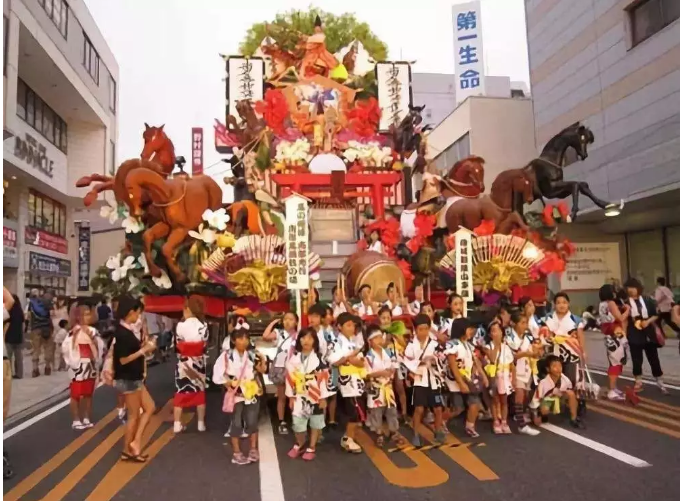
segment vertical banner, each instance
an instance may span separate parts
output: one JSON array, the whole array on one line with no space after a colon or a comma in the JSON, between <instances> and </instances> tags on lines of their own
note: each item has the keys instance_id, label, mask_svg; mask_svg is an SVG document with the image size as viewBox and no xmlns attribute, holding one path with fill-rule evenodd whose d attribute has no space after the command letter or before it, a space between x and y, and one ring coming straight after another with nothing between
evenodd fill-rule
<instances>
[{"instance_id":1,"label":"vertical banner","mask_svg":"<svg viewBox=\"0 0 682 501\"><path fill-rule=\"evenodd\" d=\"M78 291L83 292L88 291L90 287L90 257L91 231L88 223L82 223L78 223Z\"/></svg>"},{"instance_id":2,"label":"vertical banner","mask_svg":"<svg viewBox=\"0 0 682 501\"><path fill-rule=\"evenodd\" d=\"M203 157L204 153L203 136L203 128L199 127L194 127L192 130L192 175L203 174Z\"/></svg>"},{"instance_id":3,"label":"vertical banner","mask_svg":"<svg viewBox=\"0 0 682 501\"><path fill-rule=\"evenodd\" d=\"M456 291L463 299L465 303L474 299L473 288L473 265L472 234L469 230L459 229L455 234L455 269ZM465 309L465 317L466 315L466 307Z\"/></svg>"},{"instance_id":4,"label":"vertical banner","mask_svg":"<svg viewBox=\"0 0 682 501\"><path fill-rule=\"evenodd\" d=\"M455 89L456 104L460 103L470 96L477 95L484 95L484 66L480 1L475 1L452 6L453 20L456 90Z\"/></svg>"},{"instance_id":5,"label":"vertical banner","mask_svg":"<svg viewBox=\"0 0 682 501\"><path fill-rule=\"evenodd\" d=\"M250 58L235 56L230 56L227 60L227 87L226 91L227 105L227 115L239 118L239 114L237 110L237 102L244 100L248 100L255 102L263 99L263 93L265 70L265 61L261 58Z\"/></svg>"},{"instance_id":6,"label":"vertical banner","mask_svg":"<svg viewBox=\"0 0 682 501\"><path fill-rule=\"evenodd\" d=\"M310 200L296 193L284 199L285 209L285 223L287 266L287 288L291 290L309 290L309 240L308 207Z\"/></svg>"},{"instance_id":7,"label":"vertical banner","mask_svg":"<svg viewBox=\"0 0 682 501\"><path fill-rule=\"evenodd\" d=\"M381 115L379 127L379 131L388 131L391 125L397 126L409 113L412 102L411 79L411 69L409 63L405 62L380 62L376 64L376 70L378 90L378 101L381 111Z\"/></svg>"}]
</instances>

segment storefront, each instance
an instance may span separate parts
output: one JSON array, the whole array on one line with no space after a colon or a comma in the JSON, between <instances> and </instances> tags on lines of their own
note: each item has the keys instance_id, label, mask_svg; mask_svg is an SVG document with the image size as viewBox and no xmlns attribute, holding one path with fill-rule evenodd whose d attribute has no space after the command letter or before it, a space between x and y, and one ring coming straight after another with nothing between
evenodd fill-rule
<instances>
[{"instance_id":1,"label":"storefront","mask_svg":"<svg viewBox=\"0 0 682 501\"><path fill-rule=\"evenodd\" d=\"M17 288L17 269L19 265L18 253L17 222L7 219L3 219L3 284L11 291L16 292Z\"/></svg>"},{"instance_id":2,"label":"storefront","mask_svg":"<svg viewBox=\"0 0 682 501\"><path fill-rule=\"evenodd\" d=\"M43 254L29 251L26 256L28 265L24 277L24 288L27 292L34 288L46 290L49 289L56 295L67 295L67 284L71 276L71 261L57 258Z\"/></svg>"}]
</instances>

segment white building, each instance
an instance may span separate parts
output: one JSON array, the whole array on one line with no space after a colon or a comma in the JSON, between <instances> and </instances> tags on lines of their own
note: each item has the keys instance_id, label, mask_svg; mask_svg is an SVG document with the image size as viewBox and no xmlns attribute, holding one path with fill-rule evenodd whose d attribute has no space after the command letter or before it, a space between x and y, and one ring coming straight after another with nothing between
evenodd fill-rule
<instances>
[{"instance_id":1,"label":"white building","mask_svg":"<svg viewBox=\"0 0 682 501\"><path fill-rule=\"evenodd\" d=\"M114 170L116 153L118 94L118 65L83 0L3 0L4 38L3 169L3 281L8 288L22 297L33 287L51 288L58 294L75 294L79 288L79 271L88 274L87 266L79 267L79 255L82 264L89 263L88 251L83 244L79 250L75 220L83 217L74 215L74 209L82 207L82 197L88 189L77 189L74 184L80 177L94 173L105 174Z\"/></svg>"},{"instance_id":2,"label":"white building","mask_svg":"<svg viewBox=\"0 0 682 501\"><path fill-rule=\"evenodd\" d=\"M679 227L680 189L680 0L526 0L527 32L537 148L541 149L551 137L573 122L580 121L593 131L596 141L588 148L589 158L567 165L564 171L566 179L587 181L596 196L609 201L626 200L625 210L619 217L606 219L603 213L584 197L580 199L581 209L587 209L568 230L576 242L611 242L619 244L620 278L634 276L642 280L648 293L654 289L656 277L663 276L675 287L679 287L680 232ZM596 301L594 291L586 303ZM579 281L573 281L576 290L582 288Z\"/></svg>"}]
</instances>

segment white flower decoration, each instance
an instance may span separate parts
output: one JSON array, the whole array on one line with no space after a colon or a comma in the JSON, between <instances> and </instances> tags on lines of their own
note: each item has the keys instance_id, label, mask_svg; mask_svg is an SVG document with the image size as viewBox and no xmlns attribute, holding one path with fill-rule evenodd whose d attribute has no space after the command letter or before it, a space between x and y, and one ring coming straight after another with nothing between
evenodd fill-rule
<instances>
[{"instance_id":1,"label":"white flower decoration","mask_svg":"<svg viewBox=\"0 0 682 501\"><path fill-rule=\"evenodd\" d=\"M137 218L129 215L122 221L122 226L125 230L126 233L138 233L145 229L145 225Z\"/></svg>"},{"instance_id":2,"label":"white flower decoration","mask_svg":"<svg viewBox=\"0 0 682 501\"><path fill-rule=\"evenodd\" d=\"M115 223L118 219L119 216L118 211L118 203L113 204L109 203L101 207L100 212L100 217L108 219L111 224Z\"/></svg>"},{"instance_id":3,"label":"white flower decoration","mask_svg":"<svg viewBox=\"0 0 682 501\"><path fill-rule=\"evenodd\" d=\"M146 275L150 272L150 271L146 258L143 252L137 258L137 265L135 265L139 268L143 268Z\"/></svg>"},{"instance_id":4,"label":"white flower decoration","mask_svg":"<svg viewBox=\"0 0 682 501\"><path fill-rule=\"evenodd\" d=\"M276 147L276 151L275 160L284 164L295 165L303 163L308 163L312 158L310 151L311 145L305 138L300 138L293 142L283 140L278 143Z\"/></svg>"},{"instance_id":5,"label":"white flower decoration","mask_svg":"<svg viewBox=\"0 0 682 501\"><path fill-rule=\"evenodd\" d=\"M212 244L216 239L216 232L208 227L204 228L204 224L201 224L198 229L198 231L190 230L188 233L190 236L198 240L200 240L207 244Z\"/></svg>"},{"instance_id":6,"label":"white flower decoration","mask_svg":"<svg viewBox=\"0 0 682 501\"><path fill-rule=\"evenodd\" d=\"M113 281L117 282L126 276L128 272L133 266L135 260L134 256L127 256L121 264L121 255L120 253L115 256L111 256L107 261L106 265L108 269L112 270L111 277Z\"/></svg>"},{"instance_id":7,"label":"white flower decoration","mask_svg":"<svg viewBox=\"0 0 682 501\"><path fill-rule=\"evenodd\" d=\"M133 275L132 274L129 278L129 284L128 291L131 291L140 284L140 280L138 278Z\"/></svg>"},{"instance_id":8,"label":"white flower decoration","mask_svg":"<svg viewBox=\"0 0 682 501\"><path fill-rule=\"evenodd\" d=\"M361 143L357 141L348 141L348 147L343 153L344 158L351 162L359 161L362 165L378 167L390 164L392 159L391 154L391 149L387 147L381 147L378 142Z\"/></svg>"},{"instance_id":9,"label":"white flower decoration","mask_svg":"<svg viewBox=\"0 0 682 501\"><path fill-rule=\"evenodd\" d=\"M152 279L155 285L160 288L165 289L169 289L172 287L172 283L167 273L163 270L161 270L161 277L153 277Z\"/></svg>"},{"instance_id":10,"label":"white flower decoration","mask_svg":"<svg viewBox=\"0 0 682 501\"><path fill-rule=\"evenodd\" d=\"M202 219L207 222L210 227L221 231L225 230L230 219L230 217L227 213L225 208L221 208L216 211L213 211L207 208L202 215Z\"/></svg>"}]
</instances>

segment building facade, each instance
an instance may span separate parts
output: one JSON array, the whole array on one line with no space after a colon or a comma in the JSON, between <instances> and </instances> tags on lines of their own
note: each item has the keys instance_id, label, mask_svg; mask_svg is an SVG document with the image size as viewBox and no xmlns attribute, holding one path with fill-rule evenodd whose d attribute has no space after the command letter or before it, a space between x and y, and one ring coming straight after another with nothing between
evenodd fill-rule
<instances>
[{"instance_id":1,"label":"building facade","mask_svg":"<svg viewBox=\"0 0 682 501\"><path fill-rule=\"evenodd\" d=\"M539 151L550 138L570 124L580 121L593 131L596 141L589 146L589 158L564 166L566 179L587 181L597 197L614 202L624 199L625 207L620 216L607 219L587 198L581 197L581 215L569 231L576 242L615 242L620 246L620 280L630 275L639 278L650 293L655 286L656 277L662 276L679 288L679 277L680 85L680 0L525 0L531 87L533 98L536 144Z\"/></svg>"},{"instance_id":2,"label":"building facade","mask_svg":"<svg viewBox=\"0 0 682 501\"><path fill-rule=\"evenodd\" d=\"M86 189L75 187L76 179L94 173L106 174L114 170L116 153L119 67L83 0L3 0L4 35L3 168L3 278L5 286L23 298L34 287L53 289L57 294L72 295L88 289L84 284L89 266L90 241L78 238L80 226L87 227L87 212L79 212Z\"/></svg>"}]
</instances>

